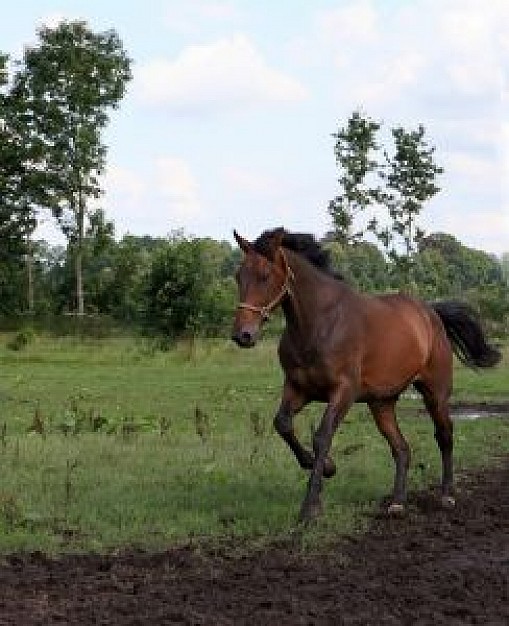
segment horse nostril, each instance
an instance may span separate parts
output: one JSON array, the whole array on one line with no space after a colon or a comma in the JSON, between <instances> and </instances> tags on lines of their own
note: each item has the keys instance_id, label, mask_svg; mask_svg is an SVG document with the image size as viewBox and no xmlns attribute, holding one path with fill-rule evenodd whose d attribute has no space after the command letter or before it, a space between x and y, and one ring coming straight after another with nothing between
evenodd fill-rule
<instances>
[{"instance_id":1,"label":"horse nostril","mask_svg":"<svg viewBox=\"0 0 509 626\"><path fill-rule=\"evenodd\" d=\"M234 332L232 336L233 341L235 341L239 346L244 347L249 347L253 345L253 336L251 332L247 331L242 331L238 332Z\"/></svg>"},{"instance_id":2,"label":"horse nostril","mask_svg":"<svg viewBox=\"0 0 509 626\"><path fill-rule=\"evenodd\" d=\"M252 337L251 333L247 331L243 331L240 336L240 340L243 345L247 345L251 343L252 341Z\"/></svg>"}]
</instances>

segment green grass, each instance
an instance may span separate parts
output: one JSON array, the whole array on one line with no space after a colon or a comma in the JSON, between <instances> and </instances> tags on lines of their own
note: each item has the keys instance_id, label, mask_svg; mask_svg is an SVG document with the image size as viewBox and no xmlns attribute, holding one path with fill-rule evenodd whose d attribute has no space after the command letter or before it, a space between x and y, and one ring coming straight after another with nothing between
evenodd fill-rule
<instances>
[{"instance_id":1,"label":"green grass","mask_svg":"<svg viewBox=\"0 0 509 626\"><path fill-rule=\"evenodd\" d=\"M290 452L272 430L272 417L278 406L282 378L277 361L275 342L267 341L250 351L242 351L226 341L206 341L179 345L170 352L153 352L148 342L125 339L80 342L39 338L18 353L7 348L8 336L0 337L0 551L27 550L108 550L127 545L155 548L195 538L241 537L252 542L287 535L293 528L308 477L298 467ZM317 531L327 536L348 531L363 523L362 513L376 505L390 489L393 476L392 457L364 407L358 406L349 413L332 446L339 473L324 487L325 513ZM509 419L492 419L456 422L456 465L458 470L490 464L501 454L509 452ZM403 410L400 422L414 452L409 487L416 488L438 481L439 457L430 420ZM507 353L500 369L477 374L457 367L455 397L463 399L509 398L509 362ZM301 438L309 443L312 424L317 423L322 407L315 405L296 419ZM414 400L404 399L403 408L416 405Z\"/></svg>"}]
</instances>

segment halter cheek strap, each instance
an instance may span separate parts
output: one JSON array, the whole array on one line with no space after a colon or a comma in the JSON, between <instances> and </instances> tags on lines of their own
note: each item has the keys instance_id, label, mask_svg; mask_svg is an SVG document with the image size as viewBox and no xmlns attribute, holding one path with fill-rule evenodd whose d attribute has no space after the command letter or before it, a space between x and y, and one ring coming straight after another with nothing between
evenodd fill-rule
<instances>
[{"instance_id":1,"label":"halter cheek strap","mask_svg":"<svg viewBox=\"0 0 509 626\"><path fill-rule=\"evenodd\" d=\"M293 272L288 264L286 257L283 252L283 257L286 268L286 275L285 280L278 295L266 305L260 306L253 305L245 302L240 302L236 308L240 308L250 310L260 314L261 317L264 322L268 320L272 312L282 300L286 294L291 294L291 288L290 284L294 277Z\"/></svg>"}]
</instances>

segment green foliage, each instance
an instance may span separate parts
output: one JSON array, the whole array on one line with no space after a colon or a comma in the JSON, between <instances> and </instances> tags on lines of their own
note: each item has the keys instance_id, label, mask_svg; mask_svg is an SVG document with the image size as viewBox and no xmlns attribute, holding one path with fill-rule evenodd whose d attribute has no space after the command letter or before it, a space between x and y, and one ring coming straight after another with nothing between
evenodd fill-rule
<instances>
[{"instance_id":1,"label":"green foliage","mask_svg":"<svg viewBox=\"0 0 509 626\"><path fill-rule=\"evenodd\" d=\"M330 254L333 264L347 280L362 290L370 292L382 292L390 287L388 265L382 253L374 244L366 242L359 242L349 245L341 244L336 241L329 241L325 245Z\"/></svg>"},{"instance_id":2,"label":"green foliage","mask_svg":"<svg viewBox=\"0 0 509 626\"><path fill-rule=\"evenodd\" d=\"M232 278L223 276L228 251L223 244L218 244L209 240L191 239L177 234L155 253L147 280L148 284L146 292L147 301L146 322L150 327L171 337L201 334L220 334L230 319L235 299L235 288Z\"/></svg>"},{"instance_id":3,"label":"green foliage","mask_svg":"<svg viewBox=\"0 0 509 626\"><path fill-rule=\"evenodd\" d=\"M341 128L333 136L336 140L334 151L339 172L340 193L329 203L328 211L333 221L335 237L341 244L346 244L360 241L364 234L364 230L353 231L354 227L359 228L354 222L365 212L368 207L378 200L378 189L369 186L370 175L377 172L379 166L377 160L373 157L379 149L376 139L376 135L380 128L380 124L368 118L363 118L359 112L355 111L349 119L346 128Z\"/></svg>"},{"instance_id":4,"label":"green foliage","mask_svg":"<svg viewBox=\"0 0 509 626\"><path fill-rule=\"evenodd\" d=\"M506 252L502 254L501 260L501 264L502 274L506 285L509 287L509 252Z\"/></svg>"},{"instance_id":5,"label":"green foliage","mask_svg":"<svg viewBox=\"0 0 509 626\"><path fill-rule=\"evenodd\" d=\"M24 260L27 249L27 240L35 225L35 221L26 197L26 161L29 157L30 151L19 135L14 124L14 100L6 90L7 82L7 56L0 53L0 314L22 310L24 302L22 293Z\"/></svg>"},{"instance_id":6,"label":"green foliage","mask_svg":"<svg viewBox=\"0 0 509 626\"><path fill-rule=\"evenodd\" d=\"M7 343L7 347L9 350L18 351L23 350L35 340L35 334L32 328L27 328L15 334Z\"/></svg>"},{"instance_id":7,"label":"green foliage","mask_svg":"<svg viewBox=\"0 0 509 626\"><path fill-rule=\"evenodd\" d=\"M488 253L470 248L463 245L452 235L441 233L434 233L421 239L416 257L416 269L421 264L433 261L433 267L421 268L416 278L419 285L427 279L429 283L434 283L436 295L442 296L461 295L465 290L492 285L501 287L504 283L502 269L497 259Z\"/></svg>"},{"instance_id":8,"label":"green foliage","mask_svg":"<svg viewBox=\"0 0 509 626\"><path fill-rule=\"evenodd\" d=\"M433 233L423 238L419 243L419 249L413 258L413 275L419 295L426 299L453 298L469 301L495 333L504 335L509 331L509 286L505 283L501 266L497 258L482 251L473 249L463 245L451 235L442 233Z\"/></svg>"},{"instance_id":9,"label":"green foliage","mask_svg":"<svg viewBox=\"0 0 509 626\"><path fill-rule=\"evenodd\" d=\"M335 151L337 164L340 171L340 193L330 202L328 210L333 219L335 240L343 244L359 243L366 233L373 233L383 245L386 255L391 262L388 267L393 275L393 283L410 287L412 283L413 258L418 242L423 237L423 232L415 222L425 203L440 190L435 183L436 178L443 170L434 163L434 147L430 147L425 139L425 129L421 124L417 130L408 131L401 127L392 128L391 132L394 148L392 155L387 149L383 151L383 161L379 154L381 149L377 137L381 127L379 123L354 112L347 122L347 126L333 135L336 139ZM371 208L369 216L367 208Z\"/></svg>"},{"instance_id":10,"label":"green foliage","mask_svg":"<svg viewBox=\"0 0 509 626\"><path fill-rule=\"evenodd\" d=\"M116 108L124 94L126 83L131 79L130 62L115 31L96 34L89 30L85 22L63 22L55 28L42 27L38 32L39 45L25 49L24 66L15 76L13 93L23 109L23 115L29 134L29 141L38 147L39 160L33 165L44 175L45 196L40 202L52 209L74 249L76 262L76 290L78 313L84 314L81 249L87 214L87 199L100 195L99 176L104 169L106 148L101 142L101 132L108 120L107 109Z\"/></svg>"},{"instance_id":11,"label":"green foliage","mask_svg":"<svg viewBox=\"0 0 509 626\"><path fill-rule=\"evenodd\" d=\"M395 150L392 156L386 152L387 170L382 170L381 175L386 184L386 188L382 195L384 203L387 207L390 219L390 227L382 230L382 238L385 247L395 266L396 272L400 276L403 283L409 286L413 280L413 256L424 233L415 223L424 203L441 190L435 184L436 177L444 171L434 163L435 148L429 146L425 140L425 129L421 124L416 131L407 131L401 127L392 129Z\"/></svg>"},{"instance_id":12,"label":"green foliage","mask_svg":"<svg viewBox=\"0 0 509 626\"><path fill-rule=\"evenodd\" d=\"M207 283L206 269L204 263L198 240L191 240L180 238L169 242L154 258L148 280L147 296L148 300L147 322L157 330L173 337L188 333L193 334L196 327L199 323L204 288Z\"/></svg>"}]
</instances>

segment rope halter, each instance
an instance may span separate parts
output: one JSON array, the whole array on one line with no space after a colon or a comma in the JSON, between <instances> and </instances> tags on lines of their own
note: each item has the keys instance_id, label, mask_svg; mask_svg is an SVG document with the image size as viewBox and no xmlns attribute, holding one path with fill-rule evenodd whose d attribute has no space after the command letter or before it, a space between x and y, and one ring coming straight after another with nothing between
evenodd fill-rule
<instances>
[{"instance_id":1,"label":"rope halter","mask_svg":"<svg viewBox=\"0 0 509 626\"><path fill-rule=\"evenodd\" d=\"M277 296L266 305L260 306L253 305L246 302L242 302L238 304L237 308L249 310L260 314L262 321L266 322L269 318L272 312L287 294L291 295L291 281L294 280L294 274L288 263L285 254L282 252L283 257L286 269L286 273L285 280Z\"/></svg>"}]
</instances>

